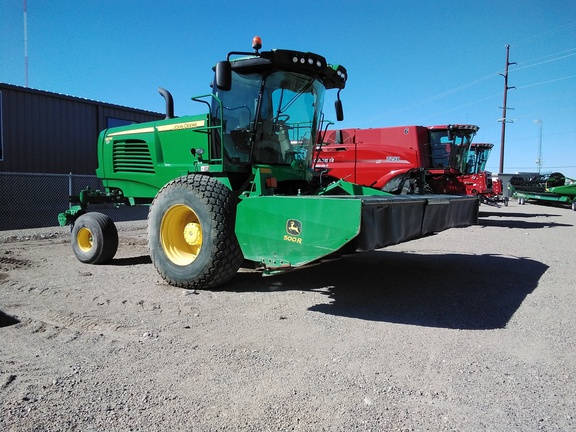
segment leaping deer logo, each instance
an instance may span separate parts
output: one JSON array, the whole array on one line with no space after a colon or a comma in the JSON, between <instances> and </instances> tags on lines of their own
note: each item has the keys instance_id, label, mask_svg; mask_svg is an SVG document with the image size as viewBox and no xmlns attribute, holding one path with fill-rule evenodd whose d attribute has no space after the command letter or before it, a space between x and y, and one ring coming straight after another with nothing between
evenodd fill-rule
<instances>
[{"instance_id":1,"label":"leaping deer logo","mask_svg":"<svg viewBox=\"0 0 576 432\"><path fill-rule=\"evenodd\" d=\"M299 236L301 233L302 228L302 224L300 221L291 219L287 221L286 228L287 233L294 236Z\"/></svg>"}]
</instances>

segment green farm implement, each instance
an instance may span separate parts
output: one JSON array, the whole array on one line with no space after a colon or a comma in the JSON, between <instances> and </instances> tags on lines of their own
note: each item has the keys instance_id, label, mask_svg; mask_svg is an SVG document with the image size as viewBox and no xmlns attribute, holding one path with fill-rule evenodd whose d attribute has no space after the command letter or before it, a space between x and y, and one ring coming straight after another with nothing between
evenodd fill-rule
<instances>
[{"instance_id":1,"label":"green farm implement","mask_svg":"<svg viewBox=\"0 0 576 432\"><path fill-rule=\"evenodd\" d=\"M260 51L262 41L254 37L253 52L230 52L226 59L216 64L211 94L192 98L207 107L204 114L175 118L172 97L168 91L159 89L166 101L165 120L106 129L100 133L97 147L99 164L96 173L104 185L104 191L84 190L71 199L76 205L59 215L60 225L72 224L72 249L80 261L93 264L105 263L113 258L118 246L118 235L114 222L106 215L87 211L90 204L107 203L130 206L149 205L148 240L151 259L158 272L170 284L186 288L208 288L227 283L244 263L260 269L266 274L273 274L344 254L375 249L407 241L455 227L469 226L478 220L478 200L473 197L442 195L396 196L340 180L323 187L314 175L315 145L323 119L322 107L326 90L337 89L336 118L341 121L343 114L339 93L345 86L348 71L342 66L328 64L324 57L313 53L284 50Z\"/></svg>"},{"instance_id":2,"label":"green farm implement","mask_svg":"<svg viewBox=\"0 0 576 432\"><path fill-rule=\"evenodd\" d=\"M576 180L565 177L562 173L555 172L550 174L541 174L530 176L515 176L510 179L510 186L520 205L524 205L528 201L543 202L551 204L570 205L572 210L576 211Z\"/></svg>"}]
</instances>

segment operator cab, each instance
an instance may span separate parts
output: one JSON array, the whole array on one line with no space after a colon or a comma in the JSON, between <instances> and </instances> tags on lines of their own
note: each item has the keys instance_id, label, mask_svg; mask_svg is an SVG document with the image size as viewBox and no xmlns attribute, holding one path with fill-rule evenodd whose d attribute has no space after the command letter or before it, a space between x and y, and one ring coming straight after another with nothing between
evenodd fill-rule
<instances>
[{"instance_id":1,"label":"operator cab","mask_svg":"<svg viewBox=\"0 0 576 432\"><path fill-rule=\"evenodd\" d=\"M448 125L446 126L429 126L431 165L431 171L438 170L459 173L465 172L468 154L473 138L479 128L474 125Z\"/></svg>"},{"instance_id":2,"label":"operator cab","mask_svg":"<svg viewBox=\"0 0 576 432\"><path fill-rule=\"evenodd\" d=\"M494 145L490 143L473 143L470 149L465 174L475 174L487 171L486 170L486 166L489 156Z\"/></svg>"},{"instance_id":3,"label":"operator cab","mask_svg":"<svg viewBox=\"0 0 576 432\"><path fill-rule=\"evenodd\" d=\"M315 54L283 50L260 52L261 42L257 36L253 41L254 53L230 52L226 61L220 62L215 66L215 80L211 115L214 125L218 126L217 147L222 146L224 163L230 165L260 165L310 167L312 163L313 147L322 117L322 109L326 88L344 88L347 73L343 67L327 65L323 57ZM341 104L337 100L337 109L341 118ZM231 55L241 56L230 60Z\"/></svg>"},{"instance_id":4,"label":"operator cab","mask_svg":"<svg viewBox=\"0 0 576 432\"><path fill-rule=\"evenodd\" d=\"M307 153L309 141L315 137L320 119L325 89L321 82L313 76L307 76L299 73L283 71L274 71L269 74L243 73L232 71L233 91L218 91L217 98L221 101L224 150L229 158L236 163L261 164L290 164L295 160L306 160L310 157ZM214 104L212 117L219 118L220 104Z\"/></svg>"}]
</instances>

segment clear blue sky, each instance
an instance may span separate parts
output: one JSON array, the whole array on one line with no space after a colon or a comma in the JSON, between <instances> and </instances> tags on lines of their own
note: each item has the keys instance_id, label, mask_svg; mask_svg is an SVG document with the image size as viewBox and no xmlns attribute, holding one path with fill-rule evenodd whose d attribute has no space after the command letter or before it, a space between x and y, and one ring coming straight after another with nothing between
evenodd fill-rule
<instances>
[{"instance_id":1,"label":"clear blue sky","mask_svg":"<svg viewBox=\"0 0 576 432\"><path fill-rule=\"evenodd\" d=\"M315 52L325 56L329 63L344 65L349 73L347 88L341 93L346 117L340 127L368 127L470 123L480 126L476 141L496 144L487 168L497 173L499 166L503 93L506 44L511 46L509 80L508 105L508 118L515 121L506 125L504 172L535 171L538 152L541 119L543 172L559 171L576 179L576 0L523 0L351 1L347 0L245 1L27 0L29 87L154 111L164 111L163 99L156 93L158 85L170 89L175 99L177 115L200 113L204 109L190 101L190 97L210 93L211 67L231 50L250 50L252 36L261 35L264 49L283 48ZM23 0L0 0L0 82L25 85ZM334 118L331 96L326 107L328 118Z\"/></svg>"}]
</instances>

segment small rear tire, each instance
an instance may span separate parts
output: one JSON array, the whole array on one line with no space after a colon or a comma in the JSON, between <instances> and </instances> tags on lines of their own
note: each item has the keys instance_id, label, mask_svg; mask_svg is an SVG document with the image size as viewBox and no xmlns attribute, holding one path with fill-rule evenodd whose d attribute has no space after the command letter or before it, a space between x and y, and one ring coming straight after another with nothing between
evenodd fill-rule
<instances>
[{"instance_id":1,"label":"small rear tire","mask_svg":"<svg viewBox=\"0 0 576 432\"><path fill-rule=\"evenodd\" d=\"M110 217L104 214L95 212L90 212L82 215L76 219L72 228L71 240L74 253L78 260L84 263L93 264L101 264L110 261L114 256L118 247L118 234L114 223Z\"/></svg>"}]
</instances>

